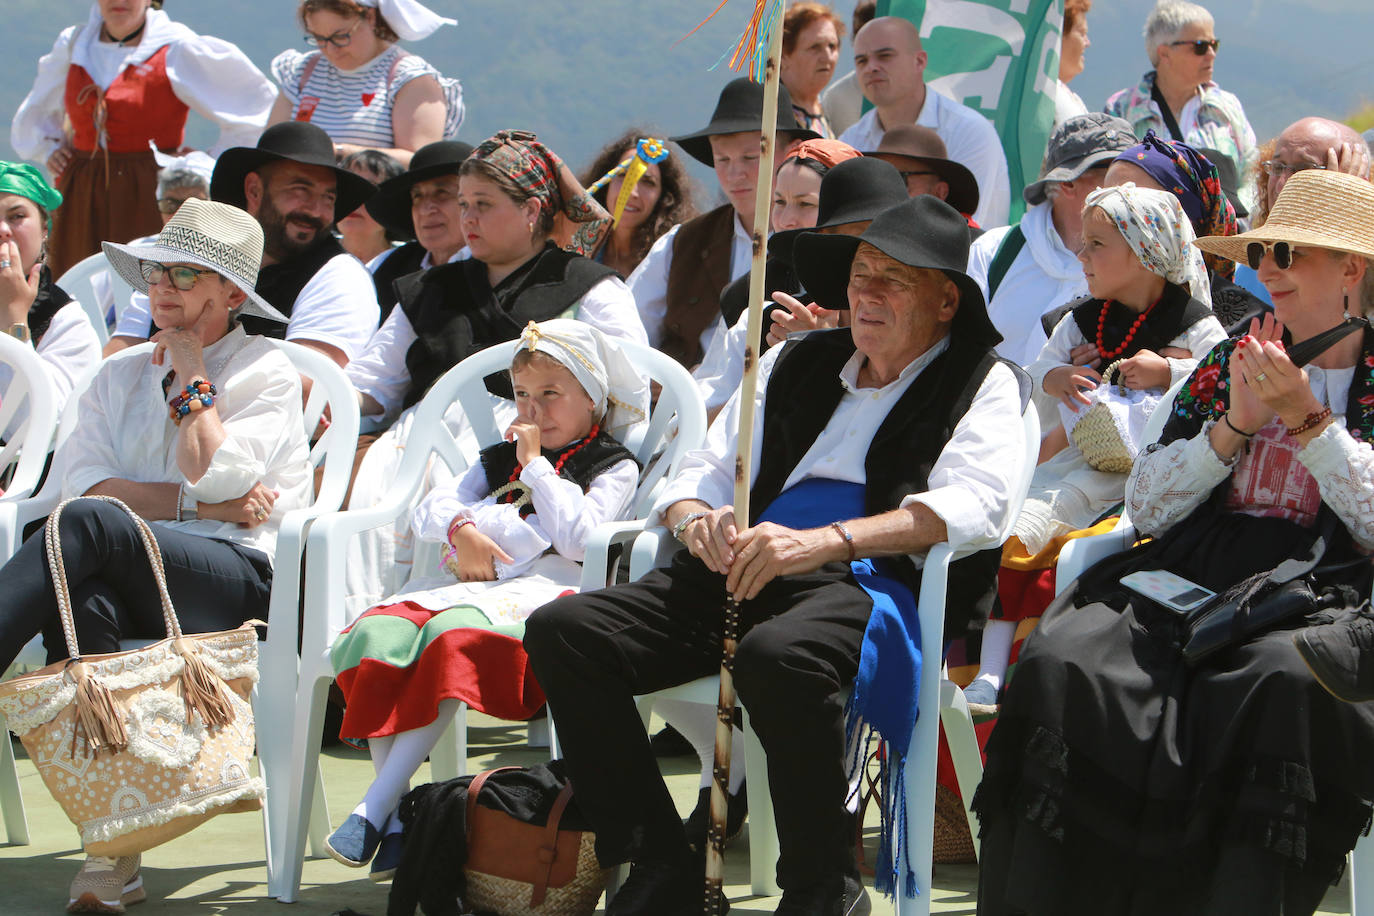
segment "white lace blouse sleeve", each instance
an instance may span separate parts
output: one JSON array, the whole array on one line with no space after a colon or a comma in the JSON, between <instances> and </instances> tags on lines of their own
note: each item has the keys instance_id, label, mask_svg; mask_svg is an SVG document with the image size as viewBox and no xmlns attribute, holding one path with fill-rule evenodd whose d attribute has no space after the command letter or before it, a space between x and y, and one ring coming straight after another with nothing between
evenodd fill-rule
<instances>
[{"instance_id":1,"label":"white lace blouse sleeve","mask_svg":"<svg viewBox=\"0 0 1374 916\"><path fill-rule=\"evenodd\" d=\"M1193 354L1191 359L1166 358L1170 369L1170 385L1175 384L1190 375L1197 364L1214 346L1227 338L1226 331L1215 316L1208 316L1189 327L1184 335L1169 344L1188 350Z\"/></svg>"},{"instance_id":2,"label":"white lace blouse sleeve","mask_svg":"<svg viewBox=\"0 0 1374 916\"><path fill-rule=\"evenodd\" d=\"M649 341L629 287L618 277L607 277L593 286L579 301L577 317L610 337L627 340L648 346Z\"/></svg>"},{"instance_id":3,"label":"white lace blouse sleeve","mask_svg":"<svg viewBox=\"0 0 1374 916\"><path fill-rule=\"evenodd\" d=\"M1209 432L1213 424L1209 422L1192 439L1180 439L1164 446L1152 445L1139 455L1129 476L1126 487L1126 505L1129 518L1139 532L1158 536L1184 518L1209 497L1213 489L1232 473L1233 465L1222 461L1210 445Z\"/></svg>"},{"instance_id":4,"label":"white lace blouse sleeve","mask_svg":"<svg viewBox=\"0 0 1374 916\"><path fill-rule=\"evenodd\" d=\"M623 460L597 476L584 494L579 485L557 474L547 459L541 456L521 471L521 481L531 488L536 518L555 549L565 558L579 562L584 558L587 541L593 531L600 523L622 519L630 509L638 482L639 470L633 461Z\"/></svg>"},{"instance_id":5,"label":"white lace blouse sleeve","mask_svg":"<svg viewBox=\"0 0 1374 916\"><path fill-rule=\"evenodd\" d=\"M60 33L51 51L40 58L34 83L13 117L11 131L11 143L20 160L43 162L61 145L64 135L63 124L65 112L64 103L65 84L71 58L71 44L79 26L70 26Z\"/></svg>"},{"instance_id":6,"label":"white lace blouse sleeve","mask_svg":"<svg viewBox=\"0 0 1374 916\"><path fill-rule=\"evenodd\" d=\"M454 485L436 487L420 503L413 512L412 529L421 540L442 543L447 541L449 525L459 516L472 518L472 509L486 497L488 490L485 472L480 462L476 462L466 470Z\"/></svg>"},{"instance_id":7,"label":"white lace blouse sleeve","mask_svg":"<svg viewBox=\"0 0 1374 916\"><path fill-rule=\"evenodd\" d=\"M1049 371L1059 367L1071 364L1071 349L1087 342L1070 312L1064 315L1056 326L1051 336L1034 362L1026 368L1032 383L1032 391L1037 398L1049 398L1043 388L1044 378Z\"/></svg>"},{"instance_id":8,"label":"white lace blouse sleeve","mask_svg":"<svg viewBox=\"0 0 1374 916\"><path fill-rule=\"evenodd\" d=\"M1302 449L1297 457L1317 481L1322 500L1333 509L1359 545L1367 549L1374 549L1374 449L1368 444L1357 441L1338 423L1332 423Z\"/></svg>"},{"instance_id":9,"label":"white lace blouse sleeve","mask_svg":"<svg viewBox=\"0 0 1374 916\"><path fill-rule=\"evenodd\" d=\"M253 146L265 126L277 93L269 80L235 44L214 37L198 36L191 40L177 42L170 46L166 57L167 73L175 94L189 107L218 126L221 134L207 152L216 157L226 149L237 146Z\"/></svg>"}]
</instances>

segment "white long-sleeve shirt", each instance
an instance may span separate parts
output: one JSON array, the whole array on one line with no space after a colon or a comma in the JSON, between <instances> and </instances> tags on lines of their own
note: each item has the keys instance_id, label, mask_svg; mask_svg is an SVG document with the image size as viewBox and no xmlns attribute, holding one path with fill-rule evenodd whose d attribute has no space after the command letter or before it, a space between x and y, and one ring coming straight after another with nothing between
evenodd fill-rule
<instances>
[{"instance_id":1,"label":"white long-sleeve shirt","mask_svg":"<svg viewBox=\"0 0 1374 916\"><path fill-rule=\"evenodd\" d=\"M40 58L34 84L13 117L10 140L20 159L43 162L62 144L65 113L64 95L68 69L73 64L83 67L103 91L123 69L143 63L162 47L167 45L166 74L178 99L220 128L218 140L207 150L213 157L233 146L253 146L266 123L277 92L267 78L235 44L216 38L201 36L160 10L148 10L140 43L126 47L98 41L102 18L95 3L87 23L62 30L49 53Z\"/></svg>"},{"instance_id":2,"label":"white long-sleeve shirt","mask_svg":"<svg viewBox=\"0 0 1374 916\"><path fill-rule=\"evenodd\" d=\"M399 410L411 380L405 360L406 353L418 337L403 309L397 306L371 338L366 349L346 367L346 375L358 391L373 398L383 407L383 416L389 416ZM643 344L648 342L630 291L618 277L607 277L593 286L576 304L576 317L611 337Z\"/></svg>"},{"instance_id":3,"label":"white long-sleeve shirt","mask_svg":"<svg viewBox=\"0 0 1374 916\"><path fill-rule=\"evenodd\" d=\"M926 492L906 495L900 505L923 504L943 520L952 546L980 548L994 547L1013 507L1012 490L1022 475L1025 453L1019 386L1011 370L1001 363L992 368L931 470ZM948 346L946 338L906 366L896 380L880 388L861 388L857 377L866 357L858 351L838 374L845 392L825 428L786 479L784 489L813 477L865 484L865 460L872 441L886 416L921 372ZM690 453L655 505L656 516L682 499L698 499L714 507L732 504L740 395L735 393L710 428L703 448ZM784 346L775 346L762 356L756 399L756 428L761 428L767 382ZM754 441L750 486L756 480L763 447L760 435Z\"/></svg>"},{"instance_id":4,"label":"white long-sleeve shirt","mask_svg":"<svg viewBox=\"0 0 1374 916\"><path fill-rule=\"evenodd\" d=\"M673 257L673 242L681 225L673 227L656 241L646 256L631 274L627 281L650 345L657 348L663 340L663 323L667 309L668 280ZM752 258L752 239L736 212L733 223L734 229L731 248L730 281L736 280L750 269ZM700 334L699 340L703 354L710 351L713 338L724 329L724 320L719 318Z\"/></svg>"},{"instance_id":5,"label":"white long-sleeve shirt","mask_svg":"<svg viewBox=\"0 0 1374 916\"><path fill-rule=\"evenodd\" d=\"M925 101L915 124L934 129L946 145L948 158L967 167L976 178L979 190L979 205L973 216L981 227L989 229L1006 225L1009 218L1011 189L1006 157L997 131L988 119L971 108L951 99L927 86ZM870 110L840 136L840 140L864 152L877 150L884 134L891 125L882 125L876 108Z\"/></svg>"},{"instance_id":6,"label":"white long-sleeve shirt","mask_svg":"<svg viewBox=\"0 0 1374 916\"><path fill-rule=\"evenodd\" d=\"M205 369L219 392L214 403L227 435L199 480L189 484L177 463L178 426L170 419L167 394L161 386L171 367L152 365L149 351L128 349L108 358L80 401L80 420L59 453L53 472L63 471L63 498L80 495L103 480L117 478L148 483L173 483L183 486L189 502L216 503L241 497L257 482L279 493L269 520L254 529L206 519L158 523L193 534L226 540L273 555L280 518L288 511L308 504L313 481L302 417L300 377L287 357L265 338L247 335L239 327L204 349ZM174 379L179 388L190 380Z\"/></svg>"}]
</instances>

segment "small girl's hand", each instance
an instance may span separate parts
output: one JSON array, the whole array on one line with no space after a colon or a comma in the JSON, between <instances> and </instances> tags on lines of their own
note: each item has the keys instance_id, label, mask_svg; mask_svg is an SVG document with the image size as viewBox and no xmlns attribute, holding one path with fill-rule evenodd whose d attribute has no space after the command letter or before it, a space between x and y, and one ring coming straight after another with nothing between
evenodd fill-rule
<instances>
[{"instance_id":1,"label":"small girl's hand","mask_svg":"<svg viewBox=\"0 0 1374 916\"><path fill-rule=\"evenodd\" d=\"M1117 375L1121 384L1130 389L1139 390L1168 387L1172 379L1169 364L1164 357L1150 350L1141 350L1134 356L1123 361L1118 368Z\"/></svg>"},{"instance_id":2,"label":"small girl's hand","mask_svg":"<svg viewBox=\"0 0 1374 916\"><path fill-rule=\"evenodd\" d=\"M1088 366L1094 368L1099 368L1101 363L1100 353L1095 343L1085 343L1071 348L1069 361L1071 365L1080 366Z\"/></svg>"},{"instance_id":3,"label":"small girl's hand","mask_svg":"<svg viewBox=\"0 0 1374 916\"><path fill-rule=\"evenodd\" d=\"M495 581L497 577L494 565L495 559L507 564L513 564L514 560L509 556L490 538L478 530L475 524L467 524L454 531L450 543L455 550L444 559L444 567L461 582Z\"/></svg>"},{"instance_id":4,"label":"small girl's hand","mask_svg":"<svg viewBox=\"0 0 1374 916\"><path fill-rule=\"evenodd\" d=\"M533 460L541 455L541 435L538 425L524 418L518 418L511 425L505 433L505 440L516 442L516 451L517 459L522 467L528 467Z\"/></svg>"},{"instance_id":5,"label":"small girl's hand","mask_svg":"<svg viewBox=\"0 0 1374 916\"><path fill-rule=\"evenodd\" d=\"M1101 377L1096 371L1088 367L1072 366L1061 366L1047 372L1042 383L1042 387L1045 393L1057 398L1072 410L1078 410L1080 406L1089 406L1092 402L1083 394L1081 389L1093 390L1101 383Z\"/></svg>"}]
</instances>

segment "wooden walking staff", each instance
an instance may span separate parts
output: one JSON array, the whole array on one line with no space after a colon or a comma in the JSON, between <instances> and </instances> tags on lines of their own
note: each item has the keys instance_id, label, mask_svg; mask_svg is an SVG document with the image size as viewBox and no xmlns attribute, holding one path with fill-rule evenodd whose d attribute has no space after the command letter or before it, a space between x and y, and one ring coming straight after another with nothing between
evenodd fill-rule
<instances>
[{"instance_id":1,"label":"wooden walking staff","mask_svg":"<svg viewBox=\"0 0 1374 916\"><path fill-rule=\"evenodd\" d=\"M753 16L730 64L734 70L747 63L754 79L764 82L761 153L754 212L745 362L740 405L733 505L737 528L748 524L756 391L758 378L758 353L764 296L766 248L770 212L780 76L783 0L755 0ZM733 663L740 633L741 603L727 597L722 632L722 652L706 867L704 913L711 916L723 914L724 852L736 693L733 681Z\"/></svg>"}]
</instances>

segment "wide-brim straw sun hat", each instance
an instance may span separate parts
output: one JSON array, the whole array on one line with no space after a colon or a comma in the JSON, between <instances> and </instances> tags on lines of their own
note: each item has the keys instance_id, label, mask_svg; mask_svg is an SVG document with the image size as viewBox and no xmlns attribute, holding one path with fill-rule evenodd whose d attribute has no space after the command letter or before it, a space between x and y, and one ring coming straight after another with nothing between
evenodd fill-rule
<instances>
[{"instance_id":1,"label":"wide-brim straw sun hat","mask_svg":"<svg viewBox=\"0 0 1374 916\"><path fill-rule=\"evenodd\" d=\"M1233 236L1210 236L1199 239L1194 243L1202 250L1241 263L1247 262L1247 246L1253 242L1286 242L1291 245L1323 248L1353 253L1368 258L1374 258L1374 183L1345 173L1319 169L1307 169L1292 175L1274 203L1265 222L1261 227Z\"/></svg>"},{"instance_id":2,"label":"wide-brim straw sun hat","mask_svg":"<svg viewBox=\"0 0 1374 916\"><path fill-rule=\"evenodd\" d=\"M255 315L286 324L288 319L256 293L255 288L262 257L264 241L262 229L256 220L243 210L224 203L191 198L184 203L151 244L131 245L102 242L103 251L115 271L136 290L147 294L149 286L140 269L140 261L154 261L165 264L180 263L192 264L215 271L243 291L247 297L239 310L239 315Z\"/></svg>"}]
</instances>

